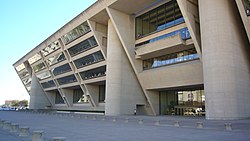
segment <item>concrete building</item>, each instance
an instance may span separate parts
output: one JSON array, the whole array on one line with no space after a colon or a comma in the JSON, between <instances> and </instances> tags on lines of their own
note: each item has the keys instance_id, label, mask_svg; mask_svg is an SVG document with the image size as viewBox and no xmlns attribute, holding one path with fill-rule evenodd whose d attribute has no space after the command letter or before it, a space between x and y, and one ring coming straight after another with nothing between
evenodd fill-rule
<instances>
[{"instance_id":1,"label":"concrete building","mask_svg":"<svg viewBox=\"0 0 250 141\"><path fill-rule=\"evenodd\" d=\"M30 95L30 109L46 109L104 112L108 115L123 115L136 114L159 115L205 115L207 119L238 119L250 117L250 47L249 43L250 31L250 0L137 0L99 0L66 24L19 60L13 65L24 85Z\"/></svg>"}]
</instances>

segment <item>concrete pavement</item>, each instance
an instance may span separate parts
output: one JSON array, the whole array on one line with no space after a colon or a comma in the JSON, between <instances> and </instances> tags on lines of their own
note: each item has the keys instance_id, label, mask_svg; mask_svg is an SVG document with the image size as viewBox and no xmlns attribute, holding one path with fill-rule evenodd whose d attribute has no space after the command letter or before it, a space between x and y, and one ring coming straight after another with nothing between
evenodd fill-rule
<instances>
[{"instance_id":1,"label":"concrete pavement","mask_svg":"<svg viewBox=\"0 0 250 141\"><path fill-rule=\"evenodd\" d=\"M30 127L30 132L40 130L44 131L43 137L45 141L57 136L67 137L67 141L100 141L98 140L107 141L128 141L126 140L135 141L141 140L145 141L160 140L183 141L198 141L202 140L225 141L250 141L250 119L242 120L222 121L218 120L214 121L206 120L202 117L192 117L170 116L110 116L87 114L60 113L56 112L24 112L0 111L0 119L9 121L12 123L17 123L21 126L26 126ZM26 141L31 140L31 136L22 139L15 134L10 133L6 130L0 129L0 140L5 139L2 141L18 141L22 140ZM232 123L232 131L226 130L225 123ZM197 128L197 123L203 123L203 128ZM175 126L178 120L179 127Z\"/></svg>"}]
</instances>

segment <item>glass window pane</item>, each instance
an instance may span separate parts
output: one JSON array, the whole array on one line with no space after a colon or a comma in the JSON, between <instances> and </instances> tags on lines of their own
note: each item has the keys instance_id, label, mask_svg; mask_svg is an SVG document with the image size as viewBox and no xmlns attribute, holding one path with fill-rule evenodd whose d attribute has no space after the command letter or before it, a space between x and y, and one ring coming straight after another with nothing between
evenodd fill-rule
<instances>
[{"instance_id":1,"label":"glass window pane","mask_svg":"<svg viewBox=\"0 0 250 141\"><path fill-rule=\"evenodd\" d=\"M34 72L37 72L42 70L46 68L44 67L46 67L44 63L39 63L39 64L33 67Z\"/></svg>"},{"instance_id":2,"label":"glass window pane","mask_svg":"<svg viewBox=\"0 0 250 141\"><path fill-rule=\"evenodd\" d=\"M52 43L42 50L41 51L44 57L45 56L46 56L59 49L60 47L61 49L60 43L59 45L59 41L56 41Z\"/></svg>"},{"instance_id":3,"label":"glass window pane","mask_svg":"<svg viewBox=\"0 0 250 141\"><path fill-rule=\"evenodd\" d=\"M20 65L16 67L16 69L18 72L24 69L25 67L25 65L23 63L21 64Z\"/></svg>"},{"instance_id":4,"label":"glass window pane","mask_svg":"<svg viewBox=\"0 0 250 141\"><path fill-rule=\"evenodd\" d=\"M52 57L50 57L50 58L46 60L47 64L50 66L54 64L58 63L65 60L66 59L64 54L62 53L60 53Z\"/></svg>"},{"instance_id":5,"label":"glass window pane","mask_svg":"<svg viewBox=\"0 0 250 141\"><path fill-rule=\"evenodd\" d=\"M67 44L73 41L83 35L90 31L90 27L89 27L87 22L85 22L83 23L72 30L66 34L62 36L62 41L63 39L64 44Z\"/></svg>"},{"instance_id":6,"label":"glass window pane","mask_svg":"<svg viewBox=\"0 0 250 141\"><path fill-rule=\"evenodd\" d=\"M38 53L36 53L33 57L29 58L28 61L31 65L32 64L41 59L41 55Z\"/></svg>"}]
</instances>

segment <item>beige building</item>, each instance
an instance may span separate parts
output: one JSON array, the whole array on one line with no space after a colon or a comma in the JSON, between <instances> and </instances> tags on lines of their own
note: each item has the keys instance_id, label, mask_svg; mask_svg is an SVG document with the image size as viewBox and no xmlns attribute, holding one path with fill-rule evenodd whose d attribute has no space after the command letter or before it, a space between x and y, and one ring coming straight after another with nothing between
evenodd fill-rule
<instances>
[{"instance_id":1,"label":"beige building","mask_svg":"<svg viewBox=\"0 0 250 141\"><path fill-rule=\"evenodd\" d=\"M19 76L30 95L30 109L50 109L80 111L103 112L107 115L128 115L136 113L150 115L205 115L207 119L237 119L250 117L250 48L249 44L250 30L250 0L136 0L99 0L74 18L15 63L14 66Z\"/></svg>"}]
</instances>

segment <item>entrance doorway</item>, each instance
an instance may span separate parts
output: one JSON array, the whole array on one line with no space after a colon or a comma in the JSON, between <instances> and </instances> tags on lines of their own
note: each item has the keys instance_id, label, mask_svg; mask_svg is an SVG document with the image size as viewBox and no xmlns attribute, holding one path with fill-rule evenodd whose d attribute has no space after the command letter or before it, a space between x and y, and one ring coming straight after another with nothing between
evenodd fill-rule
<instances>
[{"instance_id":1,"label":"entrance doorway","mask_svg":"<svg viewBox=\"0 0 250 141\"><path fill-rule=\"evenodd\" d=\"M196 88L196 89L175 90L161 91L159 92L160 96L159 95L160 113L162 115L187 115L200 116L204 116L205 114L205 99L204 90L200 88Z\"/></svg>"}]
</instances>

